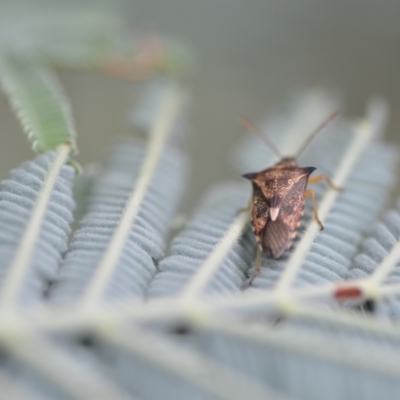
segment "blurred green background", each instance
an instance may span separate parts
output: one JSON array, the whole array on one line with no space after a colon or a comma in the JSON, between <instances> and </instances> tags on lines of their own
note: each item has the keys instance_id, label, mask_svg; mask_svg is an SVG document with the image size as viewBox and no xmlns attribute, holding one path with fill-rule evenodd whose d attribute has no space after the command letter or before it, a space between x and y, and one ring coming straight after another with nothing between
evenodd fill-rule
<instances>
[{"instance_id":1,"label":"blurred green background","mask_svg":"<svg viewBox=\"0 0 400 400\"><path fill-rule=\"evenodd\" d=\"M400 68L400 1L353 0L319 1L315 0L293 1L271 0L207 0L195 1L173 0L115 1L109 4L110 10L121 12L134 34L158 33L179 39L192 48L197 56L197 67L191 84L192 104L192 117L194 132L192 151L193 163L192 181L185 207L190 208L208 185L224 179L237 177L227 162L229 150L243 130L236 120L240 113L256 121L299 87L320 85L332 87L340 92L345 100L345 114L362 114L367 100L371 95L381 94L390 102L391 116L387 139L400 144L399 126L400 122L400 80L398 76ZM104 159L105 154L116 138L131 130L126 113L134 95L126 82L94 73L70 71L60 71L60 76L71 101L78 131L79 161L83 164ZM11 110L4 95L0 95L1 146L0 159L0 179L7 177L8 171L34 155ZM35 7L36 1L25 3L24 7ZM75 7L81 7L82 2L75 2Z\"/></svg>"}]
</instances>

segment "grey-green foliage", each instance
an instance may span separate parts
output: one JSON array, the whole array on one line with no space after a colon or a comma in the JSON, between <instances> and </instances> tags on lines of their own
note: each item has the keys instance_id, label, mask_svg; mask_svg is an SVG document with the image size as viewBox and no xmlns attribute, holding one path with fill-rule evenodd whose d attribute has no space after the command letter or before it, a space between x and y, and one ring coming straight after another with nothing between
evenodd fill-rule
<instances>
[{"instance_id":1,"label":"grey-green foliage","mask_svg":"<svg viewBox=\"0 0 400 400\"><path fill-rule=\"evenodd\" d=\"M118 143L102 168L86 169L78 179L72 167L63 165L75 143L75 132L67 101L49 65L103 68L104 57L119 50L123 56L131 41L116 34L120 26L97 2L78 11L66 4L48 8L46 13L16 7L12 18L9 4L0 6L0 78L19 119L38 151L45 153L10 173L0 187L0 397L10 399L246 399L353 399L398 398L400 362L400 330L386 322L384 316L399 319L397 262L358 302L368 299L373 314L365 316L350 304L345 307L333 301L331 284L356 279L361 286L394 255L400 232L399 210L388 211L373 229L373 224L385 208L395 177L397 151L380 140L383 111L376 102L366 117L378 136L360 155L324 223L325 229L317 234L289 290L273 292L275 285L286 274L295 250L304 246L307 228L313 224L311 204L307 202L303 224L291 250L275 261L263 257L263 269L251 287L248 281L254 270L256 243L249 224L240 226L251 190L249 182L222 182L206 193L177 234L170 230L187 186L189 165L186 147L190 129L188 109L170 106L180 104L180 91L165 77L144 85L144 95L130 115L135 131L145 135L146 141L128 138ZM297 96L278 114L269 117L262 128L285 155L293 155L309 131L340 105L335 97L316 91ZM318 167L316 172L334 176L356 151L352 139L363 130L352 121L343 117L320 133L298 159L299 165ZM265 169L278 159L257 139L246 135L233 160L239 174ZM324 182L315 184L318 205L331 193ZM174 51L167 51L163 69L176 60ZM136 208L125 238L120 228Z\"/></svg>"},{"instance_id":2,"label":"grey-green foliage","mask_svg":"<svg viewBox=\"0 0 400 400\"><path fill-rule=\"evenodd\" d=\"M370 237L365 240L362 245L360 254L355 257L352 268L348 274L348 279L358 279L365 278L371 275L379 264L388 254L400 239L400 225L399 202L396 208L385 213L380 222L375 225ZM376 304L378 314L384 316L398 320L400 313L400 307L399 296L394 295L387 301L380 302ZM399 263L397 263L385 280L385 284L391 285L399 283Z\"/></svg>"},{"instance_id":3,"label":"grey-green foliage","mask_svg":"<svg viewBox=\"0 0 400 400\"><path fill-rule=\"evenodd\" d=\"M41 301L49 283L54 280L63 255L67 249L70 232L70 225L72 221L72 210L74 206L72 195L72 184L74 176L74 171L72 167L64 166L56 182L37 241L35 245L35 250L30 260L29 273L20 292L20 301L25 304L30 304ZM0 256L1 262L0 277L0 285L4 284L8 276L10 266L17 251L37 198L55 155L51 153L40 156L31 162L27 162L17 169L11 171L9 179L5 180L1 183L0 196Z\"/></svg>"},{"instance_id":4,"label":"grey-green foliage","mask_svg":"<svg viewBox=\"0 0 400 400\"><path fill-rule=\"evenodd\" d=\"M378 398L395 399L400 389L398 368L399 344L390 344L381 338L375 341L371 340L372 335L362 336L355 330L348 335L344 335L342 326L337 330L328 328L320 330L282 323L275 327L270 327L260 324L250 324L246 326L225 322L225 324L214 324L192 331L191 345L213 358L240 371L251 378L259 380L284 393L291 398L306 399L350 399L354 398L373 399Z\"/></svg>"},{"instance_id":5,"label":"grey-green foliage","mask_svg":"<svg viewBox=\"0 0 400 400\"><path fill-rule=\"evenodd\" d=\"M73 188L73 196L76 201L76 206L74 210L73 216L73 220L72 231L76 230L80 223L82 218L84 217L88 210L89 202L89 197L96 179L99 173L100 168L99 165L93 164L85 166L84 170L79 174L76 177Z\"/></svg>"},{"instance_id":6,"label":"grey-green foliage","mask_svg":"<svg viewBox=\"0 0 400 400\"><path fill-rule=\"evenodd\" d=\"M353 267L349 274L349 278L362 278L371 274L374 270L378 262L382 261L382 260L396 243L399 239L400 235L400 216L397 208L386 212L382 219L374 228L371 236L363 242L362 249L362 253L355 258ZM398 283L398 268L395 268L387 279L388 283Z\"/></svg>"},{"instance_id":7,"label":"grey-green foliage","mask_svg":"<svg viewBox=\"0 0 400 400\"><path fill-rule=\"evenodd\" d=\"M58 301L71 301L81 294L94 272L97 264L109 243L129 196L131 188L135 186L147 148L140 141L126 140L117 145L104 172L100 176L94 186L89 201L88 211L73 236L61 269L61 273L51 294L51 298ZM153 179L149 192L146 196L119 261L118 267L109 284L105 295L108 300L126 299L142 295L156 271L155 262L162 258L165 246L165 238L170 221L176 210L186 179L187 161L181 152L173 148L165 150Z\"/></svg>"},{"instance_id":8,"label":"grey-green foliage","mask_svg":"<svg viewBox=\"0 0 400 400\"><path fill-rule=\"evenodd\" d=\"M148 297L171 296L178 294L224 235L237 212L246 205L249 197L249 188L243 185L225 184L212 190L208 195L192 218L185 227L173 240L168 255L159 264L159 272L149 286ZM254 249L254 243L250 229L246 235L233 247L221 266L218 272L208 286L206 292L212 294L230 293L240 290L247 279L247 273L248 267L255 254Z\"/></svg>"},{"instance_id":9,"label":"grey-green foliage","mask_svg":"<svg viewBox=\"0 0 400 400\"><path fill-rule=\"evenodd\" d=\"M385 363L387 352L386 333L365 328L362 334L339 319L335 326L322 318L299 314L282 320L275 326L268 323L270 315L267 306L264 316L266 323L232 320L230 314L190 319L190 313L176 326L176 319L162 318L169 328L167 333L151 332L140 326L129 326L128 319L104 330L84 323L73 328L74 340L59 329L56 342L49 342L43 332L39 341L24 339L25 347L15 347L0 334L6 350L13 356L0 364L0 371L46 398L77 398L75 387L68 385L68 371L70 367L72 383L80 377L74 371L78 368L82 376L89 376L85 394L102 387L120 396L135 398L197 399L244 398L243 393L252 393L252 398L286 398L317 399L324 395L328 398L373 398L379 391L389 398L397 387L396 374L397 346L390 346L390 356ZM150 299L155 308L163 306L163 298L176 298L201 269L204 263L226 235L240 208L246 205L250 192L248 182L221 184L206 195L197 209L167 247L167 236L184 191L187 174L187 157L175 134L163 152L132 227L102 296L103 306L110 307L115 300ZM70 318L79 311L79 302L96 273L99 264L123 215L123 209L138 181L148 147L138 140L127 139L117 145L102 170L90 175L90 185L86 192L78 185L75 190L80 220L71 238L64 259L60 259L67 246L65 233L50 274L42 275L41 290L26 300L37 301L47 290L48 280L54 281L47 300L41 304L77 304L78 308L66 311ZM325 231L319 234L298 277L298 281L316 287L325 281L345 280L358 264L352 264L352 259L371 225L383 208L394 179L395 151L383 143L373 143L362 155L325 223ZM264 263L262 273L251 288L246 287L254 265L255 241L250 228L236 241L200 296L219 307L215 295L229 305L229 295L245 289L248 295L263 293L275 281L288 258L287 254L278 261ZM344 120L323 133L299 160L300 165L316 165L324 173L333 174L351 139L352 125ZM256 162L256 153L249 150L255 142L247 137L242 156L244 172L252 169L244 163ZM274 120L274 131L280 133L282 144L291 132L287 119ZM136 123L146 132L157 117L157 109ZM48 159L43 155L11 176L28 176L26 171ZM60 236L44 222L44 236L50 243ZM65 197L71 223L72 192L70 186ZM327 189L323 182L316 185L319 201ZM32 203L33 190L23 192L25 203ZM42 180L24 179L38 191ZM50 353L48 359L39 359L37 348ZM49 211L55 207L57 198L54 193L48 206ZM173 131L185 132L181 124L172 124ZM308 204L304 224L310 223L310 208ZM162 324L156 316L149 321L151 326ZM31 266L25 279L33 283L30 273L36 270ZM56 376L66 377L62 384L53 382ZM50 266L50 261L41 258L40 265ZM65 166L63 171L69 171L70 181L74 170ZM370 364L368 354L372 354L376 363ZM159 97L165 92L165 86L160 85ZM56 183L55 193L63 187ZM166 314L172 310L172 305L165 309ZM2 190L1 195L6 196L9 190ZM251 318L251 311L244 318Z\"/></svg>"}]
</instances>

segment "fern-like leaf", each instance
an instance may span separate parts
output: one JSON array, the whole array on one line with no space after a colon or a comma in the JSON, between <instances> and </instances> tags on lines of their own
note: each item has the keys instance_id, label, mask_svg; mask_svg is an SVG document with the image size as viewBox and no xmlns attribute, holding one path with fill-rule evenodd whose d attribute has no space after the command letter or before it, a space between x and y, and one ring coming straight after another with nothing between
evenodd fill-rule
<instances>
[{"instance_id":1,"label":"fern-like leaf","mask_svg":"<svg viewBox=\"0 0 400 400\"><path fill-rule=\"evenodd\" d=\"M104 368L97 363L94 357L75 346L69 346L67 340L58 345L53 341L32 332L20 342L10 335L0 336L0 342L11 356L5 368L9 374L25 383L26 389L33 392L32 398L37 393L44 395L46 399L104 399L128 400L130 398L126 392L109 379ZM1 395L5 394L2 387Z\"/></svg>"},{"instance_id":2,"label":"fern-like leaf","mask_svg":"<svg viewBox=\"0 0 400 400\"><path fill-rule=\"evenodd\" d=\"M186 157L166 133L177 130L181 98L176 90L160 90L161 102L151 102L158 111L142 120L141 130L151 130L149 146L131 139L117 146L102 173L96 174L89 195L82 193L83 217L74 234L64 262L50 296L52 301L77 302L59 307L55 304L24 312L0 313L0 344L10 357L0 362L0 383L3 372L14 379L19 379L38 396L64 398L88 398L92 392L98 399L104 393L111 397L186 399L296 398L307 399L393 398L399 390L400 335L398 328L357 311L339 306L335 309L303 301L316 294L333 302L338 289L349 284L358 301L368 299L382 307L382 300L399 294L397 267L400 256L398 211L392 211L378 227L351 269L351 261L371 224L382 210L392 184L396 153L378 140L382 125L382 114L375 105L361 125L342 120L324 131L300 158L299 165L313 165L343 187L341 192L326 188L323 183L316 187L320 214L326 229L321 233L311 218L311 209L307 208L304 224L294 248L280 260L264 262L264 268L251 290L247 289L248 278L252 271L256 243L247 223L249 214L239 212L251 195L248 183L220 185L209 194L180 233L172 240L168 255L164 256L169 226L182 193L186 174ZM308 132L332 111L334 101L314 94L305 101L293 118L275 120L276 134L274 140L285 155L292 155L302 142L295 128ZM252 171L250 164L257 160L257 151L249 155L245 144L244 172ZM266 168L273 157L255 169ZM144 304L141 300L146 295L153 300ZM85 341L71 341L71 334ZM126 299L124 306L112 301ZM277 283L277 290L264 290ZM61 153L59 168L67 153ZM37 191L43 186L38 180Z\"/></svg>"},{"instance_id":3,"label":"fern-like leaf","mask_svg":"<svg viewBox=\"0 0 400 400\"><path fill-rule=\"evenodd\" d=\"M140 168L146 153L146 147L138 141L126 140L116 147L103 174L95 184L89 206L89 211L74 235L59 278L51 296L54 300L72 301L82 294L92 276L96 266L108 245L122 213L132 187L136 185ZM185 182L186 160L182 153L171 147L165 150L135 223L131 230L128 241L118 261L118 267L107 286L105 297L111 300L142 296L156 269L155 262L163 256L165 245L165 236L168 230L170 221L176 209Z\"/></svg>"},{"instance_id":4,"label":"fern-like leaf","mask_svg":"<svg viewBox=\"0 0 400 400\"><path fill-rule=\"evenodd\" d=\"M398 343L389 346L386 340L359 336L355 330L353 334L343 335L341 330L327 329L311 329L307 326L299 327L283 323L279 326L266 326L262 324L239 324L226 321L208 321L202 320L195 323L189 343L204 353L260 382L266 384L288 396L303 399L351 399L355 398L374 399L380 396L393 400L400 389L399 378L399 350Z\"/></svg>"},{"instance_id":5,"label":"fern-like leaf","mask_svg":"<svg viewBox=\"0 0 400 400\"><path fill-rule=\"evenodd\" d=\"M177 295L191 279L216 246L223 238L237 213L245 205L250 194L248 188L243 185L229 185L225 184L209 193L203 203L183 231L174 238L169 254L159 265L159 272L155 277L148 291L149 297L170 296ZM248 232L246 237L241 240L239 245L233 247L206 288L207 293L212 294L236 291L240 290L247 277L247 270L250 262L254 257L254 246L247 236L252 232Z\"/></svg>"},{"instance_id":6,"label":"fern-like leaf","mask_svg":"<svg viewBox=\"0 0 400 400\"><path fill-rule=\"evenodd\" d=\"M69 144L72 150L76 152L76 145L75 141L76 135L69 105L56 78L50 70L42 66L34 64L10 54L1 54L0 59L0 80L6 93L9 97L11 104L19 119L25 132L28 136L36 152L43 153L56 150L62 144Z\"/></svg>"},{"instance_id":7,"label":"fern-like leaf","mask_svg":"<svg viewBox=\"0 0 400 400\"><path fill-rule=\"evenodd\" d=\"M138 328L130 327L126 329L120 329L102 333L101 338L108 348L111 344L113 352L113 357L101 357L110 367L110 372L134 395L146 398L185 399L241 399L247 397L254 399L260 399L269 398L278 400L286 398L280 393L263 384L241 374L209 357L205 356L200 352L184 347L164 336ZM153 384L156 380L159 384Z\"/></svg>"},{"instance_id":8,"label":"fern-like leaf","mask_svg":"<svg viewBox=\"0 0 400 400\"><path fill-rule=\"evenodd\" d=\"M29 258L29 263L23 285L19 290L19 301L25 304L39 301L43 295L48 283L54 279L63 254L67 248L72 218L72 210L74 205L72 197L72 180L74 176L74 170L68 166L63 166L55 184L49 203L46 208L44 219L41 225L38 236L35 240L33 253ZM50 168L55 158L54 152L37 157L34 161L25 163L19 168L11 172L10 178L2 182L0 188L0 257L2 261L0 272L0 282L3 286L7 281L11 265L16 256L21 241ZM3 287L2 292L7 289Z\"/></svg>"},{"instance_id":9,"label":"fern-like leaf","mask_svg":"<svg viewBox=\"0 0 400 400\"><path fill-rule=\"evenodd\" d=\"M366 288L370 284L371 286L376 285L377 296L366 294L364 295L374 303L378 313L397 320L400 316L400 293L399 289L400 277L399 263L400 217L399 207L400 203L398 203L398 207L386 213L381 221L377 223L372 232L370 237L365 240L362 245L362 252L355 258L353 268L349 271L348 278L351 280L365 279ZM380 295L381 291L385 291L386 287L389 293Z\"/></svg>"},{"instance_id":10,"label":"fern-like leaf","mask_svg":"<svg viewBox=\"0 0 400 400\"><path fill-rule=\"evenodd\" d=\"M90 200L90 196L96 179L100 172L100 167L93 164L87 166L83 169L82 173L78 175L74 181L73 191L73 195L76 206L74 210L74 215L72 227L72 231L75 231L79 226L82 219L88 211L89 204Z\"/></svg>"}]
</instances>

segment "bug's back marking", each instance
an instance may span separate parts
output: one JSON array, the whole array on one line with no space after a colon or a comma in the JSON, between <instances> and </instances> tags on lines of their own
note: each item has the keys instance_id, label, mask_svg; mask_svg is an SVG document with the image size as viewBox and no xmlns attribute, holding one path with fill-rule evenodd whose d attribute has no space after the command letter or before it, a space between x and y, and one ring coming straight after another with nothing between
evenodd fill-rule
<instances>
[{"instance_id":1,"label":"bug's back marking","mask_svg":"<svg viewBox=\"0 0 400 400\"><path fill-rule=\"evenodd\" d=\"M315 168L311 167L305 168L300 168L294 160L284 160L274 166L258 173L245 175L248 179L252 180L253 186L253 197L252 220L253 230L260 247L262 251L272 258L278 258L291 244L295 236L302 217L304 212L304 194L306 189L308 177Z\"/></svg>"}]
</instances>

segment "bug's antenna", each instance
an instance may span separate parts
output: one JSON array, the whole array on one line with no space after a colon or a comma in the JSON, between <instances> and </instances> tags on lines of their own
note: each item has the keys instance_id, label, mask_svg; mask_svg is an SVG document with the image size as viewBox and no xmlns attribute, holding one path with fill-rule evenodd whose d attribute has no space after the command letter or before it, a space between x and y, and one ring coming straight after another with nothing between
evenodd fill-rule
<instances>
[{"instance_id":1,"label":"bug's antenna","mask_svg":"<svg viewBox=\"0 0 400 400\"><path fill-rule=\"evenodd\" d=\"M240 115L239 120L246 128L254 133L258 136L261 137L259 138L265 142L268 146L278 157L283 158L283 157L277 148L273 143L268 137L264 135L264 133L251 122L246 118Z\"/></svg>"},{"instance_id":2,"label":"bug's antenna","mask_svg":"<svg viewBox=\"0 0 400 400\"><path fill-rule=\"evenodd\" d=\"M311 133L307 138L305 142L302 145L295 156L295 158L298 158L311 141L328 123L340 113L340 110L337 110L330 115L313 131Z\"/></svg>"}]
</instances>

